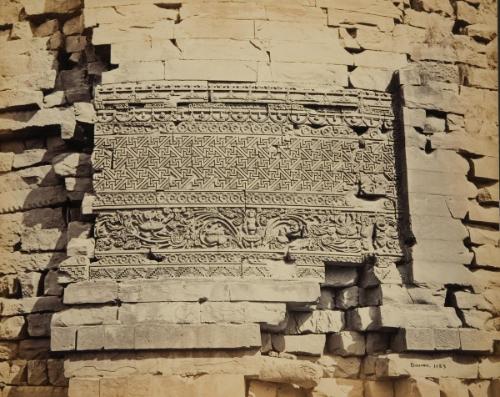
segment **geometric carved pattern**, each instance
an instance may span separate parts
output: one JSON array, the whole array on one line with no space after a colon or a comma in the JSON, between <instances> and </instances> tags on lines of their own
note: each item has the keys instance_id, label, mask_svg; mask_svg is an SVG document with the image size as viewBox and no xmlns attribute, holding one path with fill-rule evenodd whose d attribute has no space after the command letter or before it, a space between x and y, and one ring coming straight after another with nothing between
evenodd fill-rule
<instances>
[{"instance_id":1,"label":"geometric carved pattern","mask_svg":"<svg viewBox=\"0 0 500 397\"><path fill-rule=\"evenodd\" d=\"M97 87L95 99L99 119L95 129L95 150L93 156L96 223L96 261L90 269L89 278L236 277L276 278L284 275L280 269L287 268L287 278L322 278L324 262L360 265L370 256L397 258L401 253L398 231L399 216L394 146L396 140L391 98L388 94L349 89L337 91L237 84L197 84L152 83L122 85L116 84Z\"/></svg>"}]
</instances>

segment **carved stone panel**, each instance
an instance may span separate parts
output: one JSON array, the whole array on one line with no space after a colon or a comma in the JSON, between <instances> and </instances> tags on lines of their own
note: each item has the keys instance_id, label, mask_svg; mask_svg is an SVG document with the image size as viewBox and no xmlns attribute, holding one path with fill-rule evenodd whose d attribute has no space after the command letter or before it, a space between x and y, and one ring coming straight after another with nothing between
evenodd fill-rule
<instances>
[{"instance_id":1,"label":"carved stone panel","mask_svg":"<svg viewBox=\"0 0 500 397\"><path fill-rule=\"evenodd\" d=\"M97 215L95 231L97 260L90 268L89 278L117 278L200 277L318 279L323 278L325 262L357 266L374 256L397 258L401 255L398 233L398 214L394 119L391 95L350 89L337 91L233 84L190 85L168 83L127 84L97 87L95 104L98 110L93 158L95 200L92 208Z\"/></svg>"}]
</instances>

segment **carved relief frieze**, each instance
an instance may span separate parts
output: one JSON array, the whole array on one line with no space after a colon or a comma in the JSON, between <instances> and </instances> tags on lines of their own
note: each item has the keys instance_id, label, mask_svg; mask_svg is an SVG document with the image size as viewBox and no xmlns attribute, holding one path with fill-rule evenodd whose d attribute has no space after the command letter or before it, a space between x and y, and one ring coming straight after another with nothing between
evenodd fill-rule
<instances>
[{"instance_id":1,"label":"carved relief frieze","mask_svg":"<svg viewBox=\"0 0 500 397\"><path fill-rule=\"evenodd\" d=\"M95 150L93 155L96 225L96 259L89 271L89 278L227 277L232 278L323 278L325 261L357 266L374 256L401 257L398 228L399 216L395 153L398 137L394 125L391 95L350 89L336 91L323 88L302 88L238 84L194 84L153 82L144 84L108 85L97 87L95 97L98 119L95 130Z\"/></svg>"}]
</instances>

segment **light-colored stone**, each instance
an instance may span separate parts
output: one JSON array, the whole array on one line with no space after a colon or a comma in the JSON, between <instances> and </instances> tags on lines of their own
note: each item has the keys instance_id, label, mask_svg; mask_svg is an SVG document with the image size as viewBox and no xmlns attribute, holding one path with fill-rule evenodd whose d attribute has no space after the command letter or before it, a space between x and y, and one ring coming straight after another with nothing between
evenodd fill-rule
<instances>
[{"instance_id":1,"label":"light-colored stone","mask_svg":"<svg viewBox=\"0 0 500 397\"><path fill-rule=\"evenodd\" d=\"M262 281L257 284L253 282L233 282L229 283L229 293L231 301L248 301L300 303L316 302L320 295L320 291L319 284L314 282L300 281L285 281L281 282L271 281Z\"/></svg>"},{"instance_id":2,"label":"light-colored stone","mask_svg":"<svg viewBox=\"0 0 500 397\"><path fill-rule=\"evenodd\" d=\"M233 325L225 324L188 324L182 325L162 324L157 322L153 324L140 324L135 327L135 349L218 349L242 348L261 347L260 329L258 324Z\"/></svg>"},{"instance_id":3,"label":"light-colored stone","mask_svg":"<svg viewBox=\"0 0 500 397\"><path fill-rule=\"evenodd\" d=\"M189 38L219 38L241 40L254 38L254 22L249 20L237 20L210 18L193 17L176 24L174 30L174 38L178 39Z\"/></svg>"},{"instance_id":4,"label":"light-colored stone","mask_svg":"<svg viewBox=\"0 0 500 397\"><path fill-rule=\"evenodd\" d=\"M305 388L314 388L319 382L323 375L323 371L321 366L310 362L306 360L294 360L269 357L262 357L258 379L263 381L285 383L295 384Z\"/></svg>"},{"instance_id":5,"label":"light-colored stone","mask_svg":"<svg viewBox=\"0 0 500 397\"><path fill-rule=\"evenodd\" d=\"M387 52L366 50L361 53L354 55L354 65L359 67L376 68L395 70L405 67L408 63L406 55L402 54Z\"/></svg>"},{"instance_id":6,"label":"light-colored stone","mask_svg":"<svg viewBox=\"0 0 500 397\"><path fill-rule=\"evenodd\" d=\"M391 32L394 28L394 20L391 18L360 12L340 10L332 8L329 8L328 15L328 25L336 27L339 26L353 26L362 25L375 26L383 32Z\"/></svg>"},{"instance_id":7,"label":"light-colored stone","mask_svg":"<svg viewBox=\"0 0 500 397\"><path fill-rule=\"evenodd\" d=\"M343 356L361 356L365 354L366 349L365 338L364 334L358 332L350 331L343 331L341 332L332 334L328 336L327 345L328 349L331 353L336 354Z\"/></svg>"},{"instance_id":8,"label":"light-colored stone","mask_svg":"<svg viewBox=\"0 0 500 397\"><path fill-rule=\"evenodd\" d=\"M83 19L83 15L78 15L66 21L63 26L63 34L68 35L79 34L83 32L84 26Z\"/></svg>"},{"instance_id":9,"label":"light-colored stone","mask_svg":"<svg viewBox=\"0 0 500 397\"><path fill-rule=\"evenodd\" d=\"M347 87L348 83L348 73L346 65L323 64L307 63L279 62L258 62L258 82L271 83L300 83L308 85L317 85L317 84L341 87Z\"/></svg>"},{"instance_id":10,"label":"light-colored stone","mask_svg":"<svg viewBox=\"0 0 500 397\"><path fill-rule=\"evenodd\" d=\"M344 327L344 319L343 312L331 310L320 310L307 313L293 312L289 315L286 331L288 334L319 333L328 333L341 331Z\"/></svg>"},{"instance_id":11,"label":"light-colored stone","mask_svg":"<svg viewBox=\"0 0 500 397\"><path fill-rule=\"evenodd\" d=\"M82 351L91 350L99 350L103 349L105 344L104 337L104 326L81 326L83 327L78 327L76 337L76 350Z\"/></svg>"},{"instance_id":12,"label":"light-colored stone","mask_svg":"<svg viewBox=\"0 0 500 397\"><path fill-rule=\"evenodd\" d=\"M384 1L376 0L357 0L353 1L343 0L319 0L315 3L317 7L327 8L329 7L344 10L362 12L367 14L383 16L396 19L400 19L401 14L401 10L392 4Z\"/></svg>"},{"instance_id":13,"label":"light-colored stone","mask_svg":"<svg viewBox=\"0 0 500 397\"><path fill-rule=\"evenodd\" d=\"M67 242L66 251L68 256L85 256L90 258L94 257L95 241L93 238L72 238Z\"/></svg>"},{"instance_id":14,"label":"light-colored stone","mask_svg":"<svg viewBox=\"0 0 500 397\"><path fill-rule=\"evenodd\" d=\"M37 111L13 112L4 112L0 118L1 122L0 132L13 131L31 127L41 127L55 125L61 125L61 133L64 138L69 138L73 136L74 130L76 125L73 110L69 108L51 108L49 109L41 109Z\"/></svg>"},{"instance_id":15,"label":"light-colored stone","mask_svg":"<svg viewBox=\"0 0 500 397\"><path fill-rule=\"evenodd\" d=\"M499 177L499 159L492 157L484 157L477 159L471 159L473 165L472 170L474 177L482 178L491 180L498 181Z\"/></svg>"},{"instance_id":16,"label":"light-colored stone","mask_svg":"<svg viewBox=\"0 0 500 397\"><path fill-rule=\"evenodd\" d=\"M457 357L446 355L399 354L388 354L376 357L376 375L380 377L399 377L403 376L440 378L445 377L449 377L463 379L476 379L478 375L478 365L476 360L472 357Z\"/></svg>"},{"instance_id":17,"label":"light-colored stone","mask_svg":"<svg viewBox=\"0 0 500 397\"><path fill-rule=\"evenodd\" d=\"M77 327L51 327L50 350L53 351L71 351L76 349L76 337Z\"/></svg>"},{"instance_id":18,"label":"light-colored stone","mask_svg":"<svg viewBox=\"0 0 500 397\"><path fill-rule=\"evenodd\" d=\"M435 349L433 330L430 328L402 328L404 329L399 329L393 340L392 345L393 350L398 352L405 351L431 351Z\"/></svg>"},{"instance_id":19,"label":"light-colored stone","mask_svg":"<svg viewBox=\"0 0 500 397\"><path fill-rule=\"evenodd\" d=\"M55 157L52 162L55 173L58 175L66 177L69 176L88 176L91 174L91 170L90 155L83 153L64 153Z\"/></svg>"},{"instance_id":20,"label":"light-colored stone","mask_svg":"<svg viewBox=\"0 0 500 397\"><path fill-rule=\"evenodd\" d=\"M175 70L179 73L175 75L172 73L167 76L165 74L165 64L161 61L137 61L133 62L126 62L116 69L102 73L102 83L105 84L117 83L134 82L151 80L176 79L188 79L187 76L190 70L187 70L181 78L182 69L177 66Z\"/></svg>"},{"instance_id":21,"label":"light-colored stone","mask_svg":"<svg viewBox=\"0 0 500 397\"><path fill-rule=\"evenodd\" d=\"M47 14L64 14L73 12L77 10L82 4L81 0L22 0L21 2L27 15L32 16Z\"/></svg>"},{"instance_id":22,"label":"light-colored stone","mask_svg":"<svg viewBox=\"0 0 500 397\"><path fill-rule=\"evenodd\" d=\"M335 301L336 307L340 309L345 310L358 306L359 300L359 289L356 285L351 287L345 288L338 290L336 294Z\"/></svg>"},{"instance_id":23,"label":"light-colored stone","mask_svg":"<svg viewBox=\"0 0 500 397\"><path fill-rule=\"evenodd\" d=\"M54 314L52 320L52 326L57 327L64 327L88 325L93 325L112 324L117 323L118 315L118 308L115 306L106 306L97 308L93 307L86 307L82 308L74 307Z\"/></svg>"},{"instance_id":24,"label":"light-colored stone","mask_svg":"<svg viewBox=\"0 0 500 397\"><path fill-rule=\"evenodd\" d=\"M440 391L442 397L469 397L468 390L467 392L467 387L464 382L459 379L449 378L440 378L439 381Z\"/></svg>"},{"instance_id":25,"label":"light-colored stone","mask_svg":"<svg viewBox=\"0 0 500 397\"><path fill-rule=\"evenodd\" d=\"M119 309L118 320L125 324L130 324L145 323L153 321L161 321L166 323L185 324L200 323L200 304L191 302L155 302L151 303L123 304Z\"/></svg>"},{"instance_id":26,"label":"light-colored stone","mask_svg":"<svg viewBox=\"0 0 500 397\"><path fill-rule=\"evenodd\" d=\"M99 386L99 378L75 378L70 378L68 393L68 397L98 397L100 393Z\"/></svg>"},{"instance_id":27,"label":"light-colored stone","mask_svg":"<svg viewBox=\"0 0 500 397\"><path fill-rule=\"evenodd\" d=\"M272 336L272 342L274 350L280 352L318 356L322 355L325 347L326 337L324 334L291 335L286 335L276 334Z\"/></svg>"},{"instance_id":28,"label":"light-colored stone","mask_svg":"<svg viewBox=\"0 0 500 397\"><path fill-rule=\"evenodd\" d=\"M493 344L492 335L488 332L472 329L467 329L463 328L465 329L460 329L460 336L461 350L469 352L491 352L493 348Z\"/></svg>"},{"instance_id":29,"label":"light-colored stone","mask_svg":"<svg viewBox=\"0 0 500 397\"><path fill-rule=\"evenodd\" d=\"M156 280L152 280L147 283L132 280L120 282L118 296L119 300L123 302L166 302L183 301L187 302L210 301L230 301L229 284L221 281L189 280L190 281Z\"/></svg>"},{"instance_id":30,"label":"light-colored stone","mask_svg":"<svg viewBox=\"0 0 500 397\"><path fill-rule=\"evenodd\" d=\"M364 382L364 388L365 392L364 397L394 397L394 387L393 382L389 381L375 380L369 380Z\"/></svg>"},{"instance_id":31,"label":"light-colored stone","mask_svg":"<svg viewBox=\"0 0 500 397\"><path fill-rule=\"evenodd\" d=\"M395 381L395 387L394 389L395 393L395 397L440 397L440 390L438 384L430 380L423 378L409 378Z\"/></svg>"},{"instance_id":32,"label":"light-colored stone","mask_svg":"<svg viewBox=\"0 0 500 397\"><path fill-rule=\"evenodd\" d=\"M0 108L5 109L18 106L36 105L40 107L43 101L43 95L41 91L35 90L24 90L14 89L12 90L6 90L0 92Z\"/></svg>"},{"instance_id":33,"label":"light-colored stone","mask_svg":"<svg viewBox=\"0 0 500 397\"><path fill-rule=\"evenodd\" d=\"M6 340L10 340L19 339L23 337L25 333L25 319L21 316L16 316L12 317L5 317L0 320L0 334L2 339Z\"/></svg>"},{"instance_id":34,"label":"light-colored stone","mask_svg":"<svg viewBox=\"0 0 500 397\"><path fill-rule=\"evenodd\" d=\"M352 86L356 88L366 89L380 91L386 91L393 77L393 72L389 70L385 69L374 68L359 66L353 71L349 75L349 80Z\"/></svg>"},{"instance_id":35,"label":"light-colored stone","mask_svg":"<svg viewBox=\"0 0 500 397\"><path fill-rule=\"evenodd\" d=\"M244 302L204 302L201 306L201 322L206 323L250 323L255 322L264 324L277 326L285 320L286 312L286 305L281 303Z\"/></svg>"},{"instance_id":36,"label":"light-colored stone","mask_svg":"<svg viewBox=\"0 0 500 397\"><path fill-rule=\"evenodd\" d=\"M216 60L166 60L164 74L166 80L200 80L219 81L223 80L230 81L257 82L257 62L251 61L227 60ZM163 79L163 77L157 77L150 80Z\"/></svg>"},{"instance_id":37,"label":"light-colored stone","mask_svg":"<svg viewBox=\"0 0 500 397\"><path fill-rule=\"evenodd\" d=\"M102 280L94 282L90 281L82 282L75 284L71 284L66 287L64 293L64 303L69 305L74 304L99 303L105 303L114 302L118 297L118 285L115 281Z\"/></svg>"},{"instance_id":38,"label":"light-colored stone","mask_svg":"<svg viewBox=\"0 0 500 397\"><path fill-rule=\"evenodd\" d=\"M327 378L323 378L318 385L313 389L311 393L311 397L360 397L364 396L364 392L363 381L359 380Z\"/></svg>"}]
</instances>

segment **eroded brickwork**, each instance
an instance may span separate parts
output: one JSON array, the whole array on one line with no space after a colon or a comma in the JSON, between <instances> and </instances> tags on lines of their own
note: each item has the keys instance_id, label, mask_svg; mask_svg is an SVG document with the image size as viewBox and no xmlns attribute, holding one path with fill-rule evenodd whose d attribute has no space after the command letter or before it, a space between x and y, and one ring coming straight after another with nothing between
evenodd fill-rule
<instances>
[{"instance_id":1,"label":"eroded brickwork","mask_svg":"<svg viewBox=\"0 0 500 397\"><path fill-rule=\"evenodd\" d=\"M496 396L500 394L498 346L499 263L497 60L496 3L488 0L430 0L408 1L370 0L232 0L1 0L0 123L0 296L0 386L3 396L148 396L329 397ZM385 124L383 112L374 118L373 98L390 101L390 123ZM185 245L188 228L197 232L194 245ZM304 208L311 208L311 193L315 193L315 212L304 217ZM397 144L383 147L389 130ZM365 176L385 175L380 181ZM286 216L277 213L280 203Z\"/></svg>"}]
</instances>

